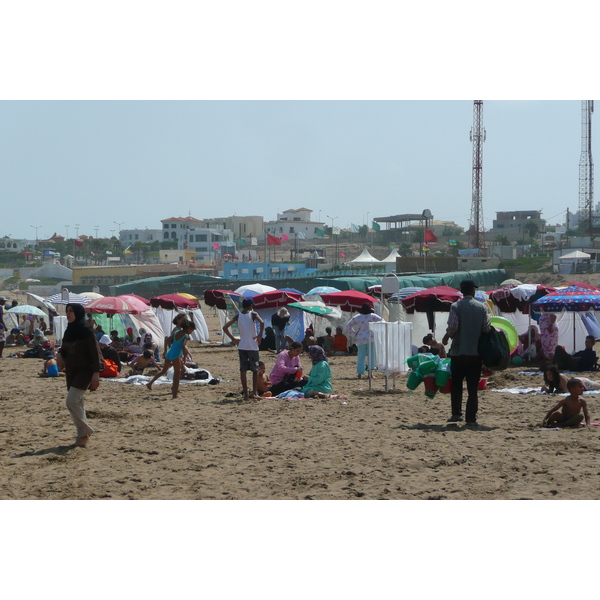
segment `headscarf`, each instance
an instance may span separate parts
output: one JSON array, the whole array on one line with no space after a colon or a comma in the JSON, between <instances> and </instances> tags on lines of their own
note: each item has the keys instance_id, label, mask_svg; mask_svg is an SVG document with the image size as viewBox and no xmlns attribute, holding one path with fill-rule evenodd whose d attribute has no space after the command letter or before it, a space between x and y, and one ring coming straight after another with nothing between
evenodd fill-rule
<instances>
[{"instance_id":1,"label":"headscarf","mask_svg":"<svg viewBox=\"0 0 600 600\"><path fill-rule=\"evenodd\" d=\"M67 308L70 307L73 311L75 316L75 320L67 325L63 338L63 342L71 342L86 338L94 335L90 327L86 324L85 320L86 314L83 305L74 303L72 304L67 304Z\"/></svg>"},{"instance_id":2,"label":"headscarf","mask_svg":"<svg viewBox=\"0 0 600 600\"><path fill-rule=\"evenodd\" d=\"M322 361L328 362L324 349L320 346L316 345L308 346L308 353L312 361L313 366L314 365Z\"/></svg>"},{"instance_id":3,"label":"headscarf","mask_svg":"<svg viewBox=\"0 0 600 600\"><path fill-rule=\"evenodd\" d=\"M374 312L372 307L370 303L366 302L364 302L359 311L361 315L362 314L370 314Z\"/></svg>"}]
</instances>

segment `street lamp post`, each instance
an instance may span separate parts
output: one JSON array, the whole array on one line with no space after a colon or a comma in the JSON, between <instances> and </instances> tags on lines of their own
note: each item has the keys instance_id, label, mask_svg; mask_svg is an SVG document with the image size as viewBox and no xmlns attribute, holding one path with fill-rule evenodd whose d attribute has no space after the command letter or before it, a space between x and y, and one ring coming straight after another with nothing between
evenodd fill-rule
<instances>
[{"instance_id":1,"label":"street lamp post","mask_svg":"<svg viewBox=\"0 0 600 600\"><path fill-rule=\"evenodd\" d=\"M122 225L126 222L119 222L121 223L114 221L112 221L116 224L117 224L119 229L118 230L120 235L121 228L121 224Z\"/></svg>"},{"instance_id":2,"label":"street lamp post","mask_svg":"<svg viewBox=\"0 0 600 600\"><path fill-rule=\"evenodd\" d=\"M66 230L67 234L66 238L68 241L69 235L69 225L64 226L66 227Z\"/></svg>"},{"instance_id":3,"label":"street lamp post","mask_svg":"<svg viewBox=\"0 0 600 600\"><path fill-rule=\"evenodd\" d=\"M328 216L326 217L331 219L331 238L332 252L334 256L332 256L332 265L334 264L333 262L336 253L334 250L334 240L333 227L334 219L336 219L339 217L332 217L328 215L325 216Z\"/></svg>"},{"instance_id":4,"label":"street lamp post","mask_svg":"<svg viewBox=\"0 0 600 600\"><path fill-rule=\"evenodd\" d=\"M42 227L40 226L35 226L31 225L36 231L36 249L39 245L38 240L38 229Z\"/></svg>"},{"instance_id":5,"label":"street lamp post","mask_svg":"<svg viewBox=\"0 0 600 600\"><path fill-rule=\"evenodd\" d=\"M79 224L75 224L76 234L77 239L79 237L78 234L79 229L80 225Z\"/></svg>"},{"instance_id":6,"label":"street lamp post","mask_svg":"<svg viewBox=\"0 0 600 600\"><path fill-rule=\"evenodd\" d=\"M99 226L97 225L94 227L95 231L95 236L97 240L98 237L98 232Z\"/></svg>"}]
</instances>

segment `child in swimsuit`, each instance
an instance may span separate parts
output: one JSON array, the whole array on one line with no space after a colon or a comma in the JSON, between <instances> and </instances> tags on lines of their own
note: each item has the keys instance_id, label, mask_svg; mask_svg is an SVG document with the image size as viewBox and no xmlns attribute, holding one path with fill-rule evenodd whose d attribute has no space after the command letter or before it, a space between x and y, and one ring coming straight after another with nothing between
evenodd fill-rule
<instances>
[{"instance_id":1,"label":"child in swimsuit","mask_svg":"<svg viewBox=\"0 0 600 600\"><path fill-rule=\"evenodd\" d=\"M567 387L569 391L569 395L565 397L549 410L543 421L543 426L573 427L579 425L585 417L586 425L590 425L590 418L586 403L581 396L582 392L584 391L583 384L579 378L571 378L567 383Z\"/></svg>"},{"instance_id":2,"label":"child in swimsuit","mask_svg":"<svg viewBox=\"0 0 600 600\"><path fill-rule=\"evenodd\" d=\"M160 377L166 374L171 365L173 364L174 370L172 391L173 399L177 398L181 373L179 361L186 351L186 341L195 329L195 324L186 319L181 322L181 329L175 330L172 337L172 342L165 356L165 362L161 371L159 371L147 385L148 389L152 390L152 384Z\"/></svg>"}]
</instances>

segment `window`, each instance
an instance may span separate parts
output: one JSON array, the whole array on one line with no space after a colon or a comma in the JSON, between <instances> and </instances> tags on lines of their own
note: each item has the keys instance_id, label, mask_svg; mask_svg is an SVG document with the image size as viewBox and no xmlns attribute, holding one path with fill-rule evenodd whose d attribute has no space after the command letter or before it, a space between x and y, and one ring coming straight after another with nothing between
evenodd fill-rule
<instances>
[{"instance_id":1,"label":"window","mask_svg":"<svg viewBox=\"0 0 600 600\"><path fill-rule=\"evenodd\" d=\"M175 232L171 232L171 238L173 239L177 239L177 233Z\"/></svg>"},{"instance_id":2,"label":"window","mask_svg":"<svg viewBox=\"0 0 600 600\"><path fill-rule=\"evenodd\" d=\"M289 233L294 233L294 227L292 226L290 226L289 231Z\"/></svg>"},{"instance_id":3,"label":"window","mask_svg":"<svg viewBox=\"0 0 600 600\"><path fill-rule=\"evenodd\" d=\"M135 234L135 240L138 240L139 239L139 235L137 234Z\"/></svg>"},{"instance_id":4,"label":"window","mask_svg":"<svg viewBox=\"0 0 600 600\"><path fill-rule=\"evenodd\" d=\"M173 229L177 228L177 224L173 223L172 225L171 223L171 228Z\"/></svg>"},{"instance_id":5,"label":"window","mask_svg":"<svg viewBox=\"0 0 600 600\"><path fill-rule=\"evenodd\" d=\"M166 240L170 239L169 238L169 234L168 232L164 232L163 237Z\"/></svg>"},{"instance_id":6,"label":"window","mask_svg":"<svg viewBox=\"0 0 600 600\"><path fill-rule=\"evenodd\" d=\"M165 223L163 225L163 229L167 229L169 228L169 224Z\"/></svg>"}]
</instances>

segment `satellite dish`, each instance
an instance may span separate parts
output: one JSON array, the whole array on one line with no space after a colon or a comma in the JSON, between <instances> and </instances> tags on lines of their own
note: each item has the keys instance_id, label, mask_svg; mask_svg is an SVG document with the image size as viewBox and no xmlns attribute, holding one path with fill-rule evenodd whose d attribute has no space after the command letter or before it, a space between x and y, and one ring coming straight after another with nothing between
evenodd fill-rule
<instances>
[{"instance_id":1,"label":"satellite dish","mask_svg":"<svg viewBox=\"0 0 600 600\"><path fill-rule=\"evenodd\" d=\"M425 209L422 214L422 216L426 219L430 219L432 218L432 214L430 210L429 209Z\"/></svg>"}]
</instances>

